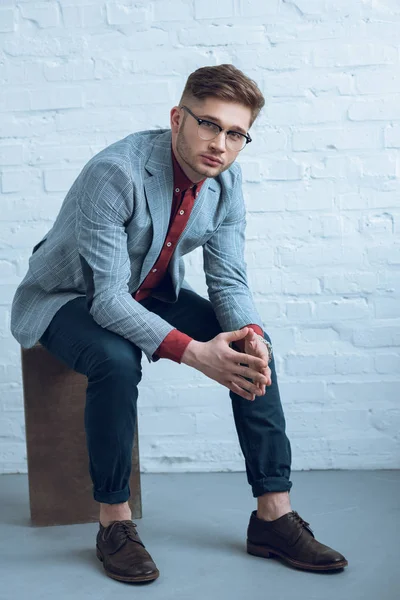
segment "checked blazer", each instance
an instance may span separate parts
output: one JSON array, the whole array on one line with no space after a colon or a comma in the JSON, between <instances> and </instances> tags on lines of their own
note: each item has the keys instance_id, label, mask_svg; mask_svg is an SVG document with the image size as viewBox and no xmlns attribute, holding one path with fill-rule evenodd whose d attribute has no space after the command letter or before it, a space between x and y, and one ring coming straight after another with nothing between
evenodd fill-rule
<instances>
[{"instance_id":1,"label":"checked blazer","mask_svg":"<svg viewBox=\"0 0 400 600\"><path fill-rule=\"evenodd\" d=\"M32 251L27 272L17 289L12 303L11 332L23 347L30 348L39 340L57 311L68 301L79 296L85 296L93 319L100 325L128 339L141 348L150 363L154 360L153 354L170 331L174 329L172 325L134 300L132 295L141 285L159 256L166 238L171 212L173 189L173 171L171 151L171 129L143 131L131 134L107 147L91 158L79 174L65 197L53 226ZM263 326L248 286L244 253L246 214L242 192L241 169L235 161L230 168L215 178L206 179L196 200L189 219L172 256L167 272L168 282L152 295L166 302L176 302L181 287L192 289L184 279L185 271L184 256L199 246L203 247L204 269L208 294L222 331L233 331L251 323Z\"/></svg>"}]
</instances>

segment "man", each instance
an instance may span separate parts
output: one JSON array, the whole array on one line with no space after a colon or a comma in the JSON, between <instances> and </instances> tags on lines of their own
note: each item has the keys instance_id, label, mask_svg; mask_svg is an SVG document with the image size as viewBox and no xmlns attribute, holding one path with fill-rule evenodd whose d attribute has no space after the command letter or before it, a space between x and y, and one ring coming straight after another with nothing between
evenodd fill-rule
<instances>
[{"instance_id":1,"label":"man","mask_svg":"<svg viewBox=\"0 0 400 600\"><path fill-rule=\"evenodd\" d=\"M200 68L190 75L178 106L171 108L171 129L136 132L100 151L84 167L65 198L51 231L34 247L27 274L17 289L12 308L12 333L23 347L31 347L39 340L51 353L88 378L85 412L85 426L94 498L100 505L96 552L109 576L124 582L152 581L160 574L139 536L128 505L131 461L142 351L150 362L165 358L191 366L228 388L240 445L244 455L248 481L258 508L252 512L247 533L247 552L258 556L283 558L290 565L309 570L338 570L348 565L344 556L316 541L309 525L292 509L289 501L291 449L286 433L271 344L248 288L244 257L245 209L241 187L241 171L235 159L251 140L248 132L265 102L256 84L232 65ZM185 283L183 255L202 245L209 301L201 297Z\"/></svg>"}]
</instances>

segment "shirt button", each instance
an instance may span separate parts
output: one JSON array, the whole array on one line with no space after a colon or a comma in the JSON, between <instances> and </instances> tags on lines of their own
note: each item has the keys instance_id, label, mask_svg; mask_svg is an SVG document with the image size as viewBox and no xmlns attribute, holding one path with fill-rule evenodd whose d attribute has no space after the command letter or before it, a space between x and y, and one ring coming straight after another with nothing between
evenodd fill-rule
<instances>
[{"instance_id":1,"label":"shirt button","mask_svg":"<svg viewBox=\"0 0 400 600\"><path fill-rule=\"evenodd\" d=\"M176 187L178 188L175 188L175 192L178 193L180 192L180 188Z\"/></svg>"},{"instance_id":2,"label":"shirt button","mask_svg":"<svg viewBox=\"0 0 400 600\"><path fill-rule=\"evenodd\" d=\"M166 244L168 248L169 247L172 245L171 242L169 242Z\"/></svg>"},{"instance_id":3,"label":"shirt button","mask_svg":"<svg viewBox=\"0 0 400 600\"><path fill-rule=\"evenodd\" d=\"M184 210L180 210L179 213L181 215L183 215L185 211Z\"/></svg>"},{"instance_id":4,"label":"shirt button","mask_svg":"<svg viewBox=\"0 0 400 600\"><path fill-rule=\"evenodd\" d=\"M152 271L153 273L157 272L157 269L153 269Z\"/></svg>"}]
</instances>

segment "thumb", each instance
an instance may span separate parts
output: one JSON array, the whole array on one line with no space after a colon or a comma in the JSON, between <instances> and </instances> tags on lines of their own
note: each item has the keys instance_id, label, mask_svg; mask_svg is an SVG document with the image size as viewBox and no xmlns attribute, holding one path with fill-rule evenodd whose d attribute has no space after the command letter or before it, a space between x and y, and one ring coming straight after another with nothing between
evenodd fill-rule
<instances>
[{"instance_id":1,"label":"thumb","mask_svg":"<svg viewBox=\"0 0 400 600\"><path fill-rule=\"evenodd\" d=\"M237 330L230 332L226 332L225 336L227 337L225 339L229 342L239 340L245 337L248 333L249 329L248 327L244 327L243 329Z\"/></svg>"}]
</instances>

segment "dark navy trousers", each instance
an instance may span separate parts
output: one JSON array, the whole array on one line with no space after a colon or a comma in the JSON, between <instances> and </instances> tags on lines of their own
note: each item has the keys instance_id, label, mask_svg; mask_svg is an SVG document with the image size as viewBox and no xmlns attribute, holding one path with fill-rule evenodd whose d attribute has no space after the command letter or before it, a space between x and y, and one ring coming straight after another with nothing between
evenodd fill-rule
<instances>
[{"instance_id":1,"label":"dark navy trousers","mask_svg":"<svg viewBox=\"0 0 400 600\"><path fill-rule=\"evenodd\" d=\"M137 414L138 385L142 377L141 360L143 351L135 344L113 332L98 325L90 314L84 296L69 301L55 315L39 342L50 352L72 369L88 377L84 420L89 460L89 470L93 485L93 496L96 501L110 504L126 502L130 495L129 480L131 469L131 460ZM285 420L281 403L273 358L270 364L272 385L268 387L264 396L256 396L252 402L227 389L231 399L234 421L244 458L248 482L252 489L253 496L257 497L267 492L289 491L293 485L290 481L291 457L291 446L285 432ZM222 331L210 302L191 290L182 289L175 304L164 302L152 297L142 300L141 304L164 319L179 330L199 341L209 341ZM264 332L264 338L271 342L270 336Z\"/></svg>"}]
</instances>

